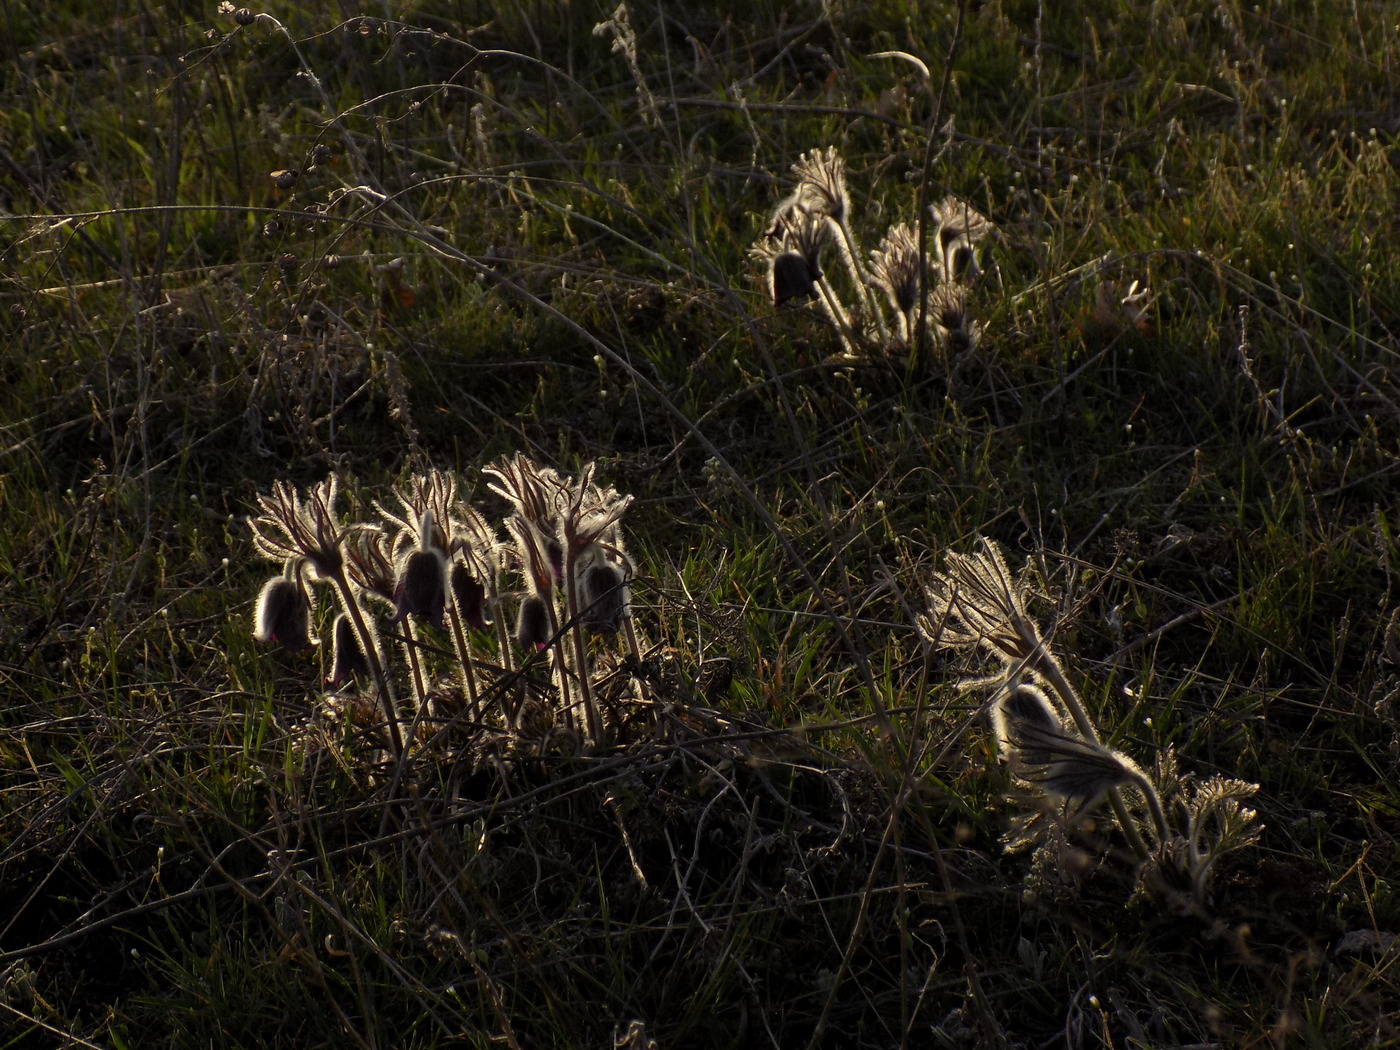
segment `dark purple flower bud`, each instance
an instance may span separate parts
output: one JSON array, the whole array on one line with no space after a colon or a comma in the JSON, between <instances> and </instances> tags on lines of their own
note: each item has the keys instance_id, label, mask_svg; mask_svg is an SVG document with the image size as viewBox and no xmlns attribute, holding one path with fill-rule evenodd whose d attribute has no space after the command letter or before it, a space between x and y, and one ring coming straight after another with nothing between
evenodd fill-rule
<instances>
[{"instance_id":1,"label":"dark purple flower bud","mask_svg":"<svg viewBox=\"0 0 1400 1050\"><path fill-rule=\"evenodd\" d=\"M627 593L622 571L610 561L598 559L588 566L579 578L579 615L581 624L593 634L610 635L618 632L627 613Z\"/></svg>"},{"instance_id":2,"label":"dark purple flower bud","mask_svg":"<svg viewBox=\"0 0 1400 1050\"><path fill-rule=\"evenodd\" d=\"M516 628L516 640L520 647L528 651L541 651L546 648L552 639L549 611L544 598L532 594L524 598L519 609Z\"/></svg>"},{"instance_id":3,"label":"dark purple flower bud","mask_svg":"<svg viewBox=\"0 0 1400 1050\"><path fill-rule=\"evenodd\" d=\"M316 643L309 637L310 602L299 582L281 575L268 581L261 591L256 608L254 639L260 643L277 642L288 652L299 652L313 647Z\"/></svg>"},{"instance_id":4,"label":"dark purple flower bud","mask_svg":"<svg viewBox=\"0 0 1400 1050\"><path fill-rule=\"evenodd\" d=\"M339 688L347 681L353 678L367 678L371 673L367 658L361 646L352 623L346 613L341 613L335 621L333 631L333 662L331 674L326 680L326 684L333 689Z\"/></svg>"},{"instance_id":5,"label":"dark purple flower bud","mask_svg":"<svg viewBox=\"0 0 1400 1050\"><path fill-rule=\"evenodd\" d=\"M773 257L770 272L771 293L775 306L781 306L789 300L809 298L816 294L815 281L820 275L816 272L807 258L797 251L786 250Z\"/></svg>"},{"instance_id":6,"label":"dark purple flower bud","mask_svg":"<svg viewBox=\"0 0 1400 1050\"><path fill-rule=\"evenodd\" d=\"M450 575L450 583L459 614L470 629L479 631L486 630L488 625L485 616L486 590L464 563L458 561L453 564Z\"/></svg>"},{"instance_id":7,"label":"dark purple flower bud","mask_svg":"<svg viewBox=\"0 0 1400 1050\"><path fill-rule=\"evenodd\" d=\"M412 551L403 561L396 583L394 597L396 612L391 622L399 623L412 613L442 631L446 597L444 560L437 550L420 550Z\"/></svg>"}]
</instances>

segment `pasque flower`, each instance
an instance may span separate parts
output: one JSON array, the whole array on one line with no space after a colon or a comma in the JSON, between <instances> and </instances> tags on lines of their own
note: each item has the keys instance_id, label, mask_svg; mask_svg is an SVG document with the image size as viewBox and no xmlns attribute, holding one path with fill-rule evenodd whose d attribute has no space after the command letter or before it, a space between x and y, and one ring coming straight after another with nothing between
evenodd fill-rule
<instances>
[{"instance_id":1,"label":"pasque flower","mask_svg":"<svg viewBox=\"0 0 1400 1050\"><path fill-rule=\"evenodd\" d=\"M314 647L316 643L309 635L311 607L310 597L300 577L299 561L289 558L283 575L269 579L261 590L256 606L254 639L260 643L276 642L289 652L299 652Z\"/></svg>"},{"instance_id":2,"label":"pasque flower","mask_svg":"<svg viewBox=\"0 0 1400 1050\"><path fill-rule=\"evenodd\" d=\"M585 629L596 635L613 635L620 629L628 612L627 588L623 572L615 563L598 554L579 572L578 604L580 620Z\"/></svg>"},{"instance_id":3,"label":"pasque flower","mask_svg":"<svg viewBox=\"0 0 1400 1050\"><path fill-rule=\"evenodd\" d=\"M331 688L337 689L350 680L357 678L368 678L371 673L370 665L357 637L354 626L347 614L342 612L336 618L333 628L333 653L332 670L325 683Z\"/></svg>"},{"instance_id":4,"label":"pasque flower","mask_svg":"<svg viewBox=\"0 0 1400 1050\"><path fill-rule=\"evenodd\" d=\"M944 281L971 280L981 273L977 258L977 246L994 228L990 220L966 202L949 195L932 208L937 230L939 268Z\"/></svg>"},{"instance_id":5,"label":"pasque flower","mask_svg":"<svg viewBox=\"0 0 1400 1050\"><path fill-rule=\"evenodd\" d=\"M392 622L401 622L409 615L419 616L441 631L444 627L443 619L446 601L446 564L444 556L435 539L438 534L432 510L425 510L420 523L418 545L402 557L394 590L395 612Z\"/></svg>"}]
</instances>

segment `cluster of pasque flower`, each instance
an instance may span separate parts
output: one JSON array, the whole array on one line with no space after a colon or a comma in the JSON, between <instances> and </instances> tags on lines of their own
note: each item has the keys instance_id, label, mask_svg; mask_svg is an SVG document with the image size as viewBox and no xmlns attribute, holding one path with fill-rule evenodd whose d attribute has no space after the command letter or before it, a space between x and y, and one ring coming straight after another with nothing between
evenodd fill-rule
<instances>
[{"instance_id":1,"label":"cluster of pasque flower","mask_svg":"<svg viewBox=\"0 0 1400 1050\"><path fill-rule=\"evenodd\" d=\"M330 588L340 607L331 631L335 650L327 685L334 690L353 682L372 689L380 702L394 753L404 751L403 717L385 660L382 631L372 612L375 600L392 612L384 624L401 644L415 706L414 730L428 713L430 689L418 629L423 623L451 637L469 718L482 719L489 699L495 696L506 724L515 729L520 711L505 700L506 690L484 688L477 651L494 631L496 659L507 674L518 668L512 641L528 660L534 654L548 655L560 720L595 745L603 740L604 728L593 694L587 635L622 635L632 657L640 656L629 609L628 586L633 569L623 544L619 522L632 498L595 485L593 464L573 479L516 454L485 469L491 488L513 507L504 524L505 539L459 497L456 478L439 470L415 477L395 492L392 506L375 502L378 522L344 523L336 510L339 479L333 475L301 496L291 485L280 482L258 500L261 513L250 521L256 550L284 568L264 585L256 606L254 638L295 652L312 647L313 585ZM515 603L514 638L510 637L502 607Z\"/></svg>"},{"instance_id":2,"label":"cluster of pasque flower","mask_svg":"<svg viewBox=\"0 0 1400 1050\"><path fill-rule=\"evenodd\" d=\"M958 353L976 346L982 327L968 315L968 285L979 276L978 245L994 229L990 221L966 202L950 196L930 208L935 244L932 254L924 251L915 228L905 223L894 224L864 262L851 223L851 205L843 160L834 147L803 154L792 170L797 179L796 190L779 204L768 227L751 253L768 264L769 291L775 304L813 299L836 329L847 356L870 350L907 350L927 341L946 352ZM833 244L848 275L855 306L848 309L822 267L822 254Z\"/></svg>"},{"instance_id":3,"label":"cluster of pasque flower","mask_svg":"<svg viewBox=\"0 0 1400 1050\"><path fill-rule=\"evenodd\" d=\"M1128 756L1105 745L1080 697L1026 607L1031 594L1027 574L1012 575L998 546L985 538L979 551L970 555L947 553L945 570L934 575L926 591L931 610L919 619L920 632L937 648L982 652L1000 664L993 676L963 684L993 690L987 706L999 753L1018 782L1051 804L1014 823L1008 845L1056 847L1049 817L1062 829L1076 824L1106 797L1119 827L1140 861L1140 878L1150 888L1187 889L1198 902L1207 899L1211 874L1220 857L1256 843L1263 828L1246 802L1258 791L1258 785L1218 775L1202 780L1177 773L1175 753L1169 748L1159 753L1151 777Z\"/></svg>"}]
</instances>

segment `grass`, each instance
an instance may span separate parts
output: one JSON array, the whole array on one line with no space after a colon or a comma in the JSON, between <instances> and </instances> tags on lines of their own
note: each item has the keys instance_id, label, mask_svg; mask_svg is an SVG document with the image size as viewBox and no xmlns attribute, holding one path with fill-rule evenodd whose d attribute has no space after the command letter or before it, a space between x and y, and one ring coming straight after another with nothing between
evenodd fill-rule
<instances>
[{"instance_id":1,"label":"grass","mask_svg":"<svg viewBox=\"0 0 1400 1050\"><path fill-rule=\"evenodd\" d=\"M243 17L205 5L101 6L76 1L3 14L8 60L0 80L0 843L0 1042L5 1045L712 1046L1395 1046L1397 736L1397 317L1394 4L1025 4L628 4L625 29L612 5L395 2L363 16L274 4ZM459 734L414 756L393 788L355 728L323 714L330 649L291 655L252 642L253 605L265 575L246 522L277 480L304 490L336 471L357 516L413 474L449 469L494 521L505 512L480 470L516 450L575 477L587 462L623 494L642 657L599 687L634 715L607 744L573 754ZM959 688L996 664L928 646L915 626L931 579L985 535L1032 569L1047 598L1030 608L1105 742L1148 771L1169 745L1183 774L1253 782L1263 838L1221 860L1203 900L1138 889L1138 865L1107 807L1055 850L1007 851L1002 836L1035 802L1001 760L982 691ZM811 306L771 307L763 267L748 257L804 153L834 144L846 160L854 233L868 252L891 225L952 193L993 219L970 307L984 334L971 352L839 359L838 335ZM1101 284L1153 293L1140 329L1097 313Z\"/></svg>"}]
</instances>

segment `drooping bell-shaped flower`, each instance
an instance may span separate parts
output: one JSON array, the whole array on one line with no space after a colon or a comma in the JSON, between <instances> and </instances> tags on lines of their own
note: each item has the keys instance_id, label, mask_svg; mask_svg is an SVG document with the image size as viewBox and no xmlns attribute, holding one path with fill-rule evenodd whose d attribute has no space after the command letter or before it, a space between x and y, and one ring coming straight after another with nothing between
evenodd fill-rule
<instances>
[{"instance_id":1,"label":"drooping bell-shaped flower","mask_svg":"<svg viewBox=\"0 0 1400 1050\"><path fill-rule=\"evenodd\" d=\"M579 575L579 615L582 625L594 635L613 635L620 629L627 614L627 588L622 570L609 560L600 557L593 560Z\"/></svg>"},{"instance_id":2,"label":"drooping bell-shaped flower","mask_svg":"<svg viewBox=\"0 0 1400 1050\"><path fill-rule=\"evenodd\" d=\"M310 636L310 599L299 577L295 561L289 561L285 574L269 579L262 589L257 602L253 638L260 643L277 642L288 652L301 652L318 644Z\"/></svg>"},{"instance_id":3,"label":"drooping bell-shaped flower","mask_svg":"<svg viewBox=\"0 0 1400 1050\"><path fill-rule=\"evenodd\" d=\"M1038 687L1022 682L1017 682L1007 687L991 705L991 717L998 740L999 750L1003 759L1014 765L1043 765L1053 760L1050 750L1031 746L1030 739L1064 732L1062 719L1048 698Z\"/></svg>"},{"instance_id":4,"label":"drooping bell-shaped flower","mask_svg":"<svg viewBox=\"0 0 1400 1050\"><path fill-rule=\"evenodd\" d=\"M975 279L982 272L977 260L977 245L995 229L991 221L965 201L949 196L931 208L937 226L938 264L943 281L959 281Z\"/></svg>"},{"instance_id":5,"label":"drooping bell-shaped flower","mask_svg":"<svg viewBox=\"0 0 1400 1050\"><path fill-rule=\"evenodd\" d=\"M1145 783L1145 776L1130 758L1095 741L1086 739L1065 725L1045 694L1033 686L1022 683L1011 686L994 704L992 714L1002 753L1020 779L1036 785L1048 794L1075 803L1081 811L1091 806L1109 790L1124 785Z\"/></svg>"},{"instance_id":6,"label":"drooping bell-shaped flower","mask_svg":"<svg viewBox=\"0 0 1400 1050\"><path fill-rule=\"evenodd\" d=\"M523 599L517 617L516 632L516 640L519 646L527 651L542 651L547 647L552 639L549 611L545 598L535 594L530 594Z\"/></svg>"},{"instance_id":7,"label":"drooping bell-shaped flower","mask_svg":"<svg viewBox=\"0 0 1400 1050\"><path fill-rule=\"evenodd\" d=\"M436 549L412 551L403 559L395 587L395 614L391 622L400 624L408 615L415 615L425 620L437 629L442 630L446 599L444 559Z\"/></svg>"},{"instance_id":8,"label":"drooping bell-shaped flower","mask_svg":"<svg viewBox=\"0 0 1400 1050\"><path fill-rule=\"evenodd\" d=\"M770 293L775 306L780 306L791 300L805 300L817 294L815 282L822 274L813 270L807 259L799 251L785 250L774 255L771 260L769 273Z\"/></svg>"},{"instance_id":9,"label":"drooping bell-shaped flower","mask_svg":"<svg viewBox=\"0 0 1400 1050\"><path fill-rule=\"evenodd\" d=\"M349 680L368 677L371 673L369 662L358 640L354 626L347 614L341 613L336 618L333 629L333 660L331 673L326 680L327 687L338 689Z\"/></svg>"},{"instance_id":10,"label":"drooping bell-shaped flower","mask_svg":"<svg viewBox=\"0 0 1400 1050\"><path fill-rule=\"evenodd\" d=\"M467 566L462 561L454 561L449 576L450 586L459 614L470 629L480 631L486 630L488 626L485 614L486 598L486 589Z\"/></svg>"},{"instance_id":11,"label":"drooping bell-shaped flower","mask_svg":"<svg viewBox=\"0 0 1400 1050\"><path fill-rule=\"evenodd\" d=\"M446 603L447 566L442 547L438 542L441 533L432 510L426 510L421 518L418 545L400 560L394 591L395 614L391 622L400 623L409 615L419 616L439 630L444 629L443 619Z\"/></svg>"}]
</instances>

